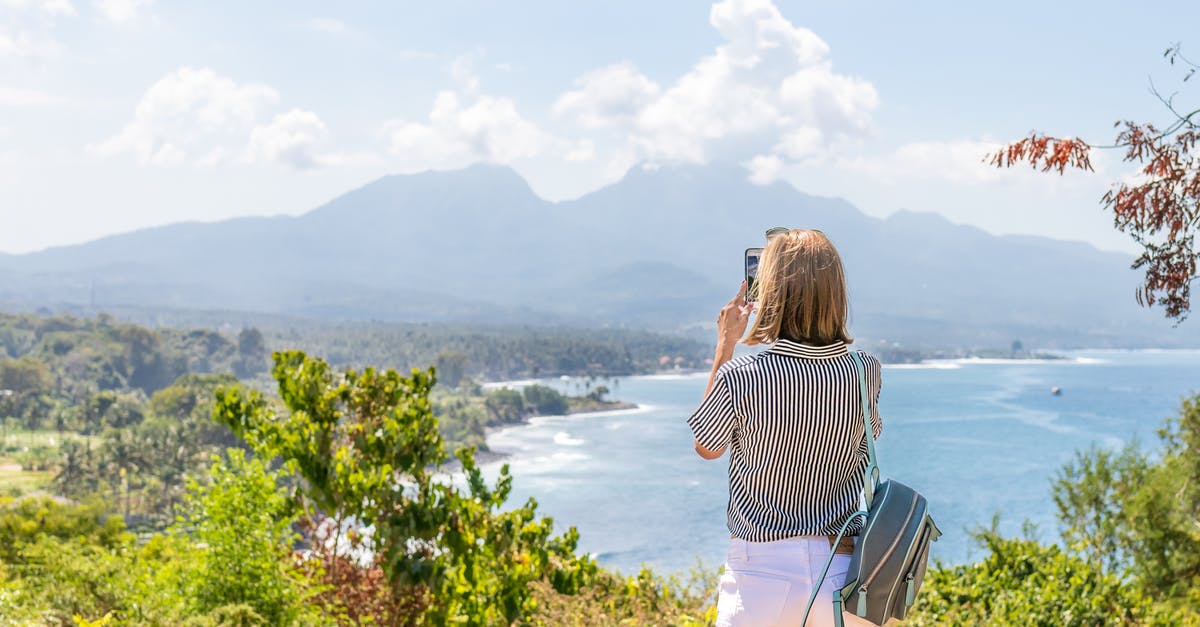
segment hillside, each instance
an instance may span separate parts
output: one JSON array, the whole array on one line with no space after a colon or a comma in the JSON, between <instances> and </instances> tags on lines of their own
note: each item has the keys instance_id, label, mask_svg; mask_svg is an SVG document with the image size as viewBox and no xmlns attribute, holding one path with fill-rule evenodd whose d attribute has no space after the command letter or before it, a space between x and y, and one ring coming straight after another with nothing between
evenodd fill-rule
<instances>
[{"instance_id":1,"label":"hillside","mask_svg":"<svg viewBox=\"0 0 1200 627\"><path fill-rule=\"evenodd\" d=\"M1046 347L1077 346L1196 345L1200 336L1188 323L1174 330L1154 311L1141 310L1132 299L1139 276L1128 268L1129 258L1081 244L1027 236L997 236L926 213L900 211L884 219L870 218L845 201L807 195L786 184L751 185L739 167L715 165L633 169L623 180L575 200L553 203L540 199L514 171L482 164L458 171L383 177L302 215L177 224L34 253L0 257L0 305L12 308L72 305L98 309L126 306L266 312L322 319L608 325L702 332L740 278L742 249L761 244L764 227L782 225L821 228L837 243L846 261L856 333L864 337L928 346L1004 345L1017 338Z\"/></svg>"}]
</instances>

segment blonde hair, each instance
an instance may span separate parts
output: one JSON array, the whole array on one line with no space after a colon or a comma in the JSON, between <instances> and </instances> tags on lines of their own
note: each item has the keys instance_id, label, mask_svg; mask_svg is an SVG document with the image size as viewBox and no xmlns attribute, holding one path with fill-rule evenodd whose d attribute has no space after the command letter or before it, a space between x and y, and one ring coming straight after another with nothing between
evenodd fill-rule
<instances>
[{"instance_id":1,"label":"blonde hair","mask_svg":"<svg viewBox=\"0 0 1200 627\"><path fill-rule=\"evenodd\" d=\"M831 241L819 230L795 229L772 237L762 255L752 293L758 299L757 316L742 342L750 346L785 339L815 346L824 346L839 341L849 343L853 341L846 331L849 305L842 261Z\"/></svg>"}]
</instances>

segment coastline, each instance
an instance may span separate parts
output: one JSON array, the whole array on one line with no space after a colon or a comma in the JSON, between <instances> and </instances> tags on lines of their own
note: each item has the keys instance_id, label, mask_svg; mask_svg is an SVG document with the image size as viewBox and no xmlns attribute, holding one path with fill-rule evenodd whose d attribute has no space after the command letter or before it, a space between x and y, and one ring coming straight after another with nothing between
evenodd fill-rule
<instances>
[{"instance_id":1,"label":"coastline","mask_svg":"<svg viewBox=\"0 0 1200 627\"><path fill-rule=\"evenodd\" d=\"M528 425L533 418L560 417L584 414L589 414L622 411L635 411L643 408L640 404L624 401L613 401L602 405L570 408L565 414L539 415L530 415L515 421L485 427L485 443L489 440L491 435L501 430ZM480 466L499 462L511 456L509 452L490 449L486 450L477 450L475 456L476 463ZM462 468L457 459L452 459L442 467L456 472Z\"/></svg>"}]
</instances>

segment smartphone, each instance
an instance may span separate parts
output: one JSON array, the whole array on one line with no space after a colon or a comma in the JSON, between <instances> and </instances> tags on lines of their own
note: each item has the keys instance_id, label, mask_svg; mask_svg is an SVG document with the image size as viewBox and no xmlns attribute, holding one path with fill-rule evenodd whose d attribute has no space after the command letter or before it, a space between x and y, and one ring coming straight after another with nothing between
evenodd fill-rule
<instances>
[{"instance_id":1,"label":"smartphone","mask_svg":"<svg viewBox=\"0 0 1200 627\"><path fill-rule=\"evenodd\" d=\"M753 289L755 284L759 266L759 262L763 252L764 248L749 248L745 250L744 258L745 278L747 285L747 292L746 297L747 301L751 301L755 300L755 293Z\"/></svg>"}]
</instances>

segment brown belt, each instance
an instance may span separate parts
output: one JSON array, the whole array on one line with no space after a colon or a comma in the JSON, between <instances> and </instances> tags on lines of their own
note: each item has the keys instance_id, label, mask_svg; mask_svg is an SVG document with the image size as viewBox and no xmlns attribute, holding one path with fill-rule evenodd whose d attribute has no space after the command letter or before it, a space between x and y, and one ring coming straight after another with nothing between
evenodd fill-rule
<instances>
[{"instance_id":1,"label":"brown belt","mask_svg":"<svg viewBox=\"0 0 1200 627\"><path fill-rule=\"evenodd\" d=\"M834 536L828 536L829 542L834 554L851 555L854 553L855 544L855 540L853 536L849 536L843 537L839 543L834 547L834 542L838 540L836 535Z\"/></svg>"},{"instance_id":2,"label":"brown belt","mask_svg":"<svg viewBox=\"0 0 1200 627\"><path fill-rule=\"evenodd\" d=\"M849 555L853 555L855 547L855 536L844 536L835 548L834 544L838 536L834 535L832 536L826 536L834 554ZM730 538L737 538L731 534Z\"/></svg>"}]
</instances>

